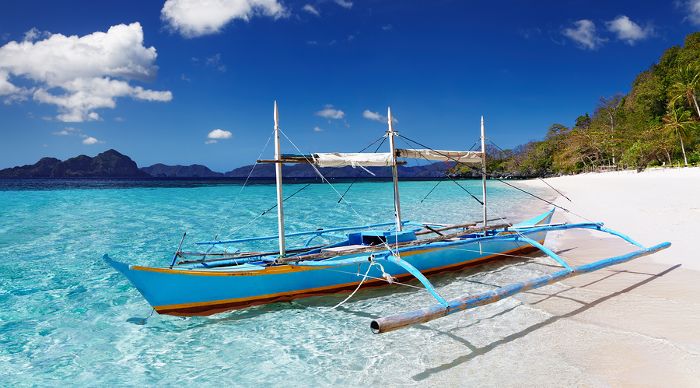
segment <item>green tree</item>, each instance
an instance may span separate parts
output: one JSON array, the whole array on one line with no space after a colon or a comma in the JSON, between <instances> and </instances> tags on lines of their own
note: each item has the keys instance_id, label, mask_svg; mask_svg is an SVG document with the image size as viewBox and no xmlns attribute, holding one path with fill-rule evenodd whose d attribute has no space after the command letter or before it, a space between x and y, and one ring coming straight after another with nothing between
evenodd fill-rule
<instances>
[{"instance_id":1,"label":"green tree","mask_svg":"<svg viewBox=\"0 0 700 388\"><path fill-rule=\"evenodd\" d=\"M663 118L663 122L661 129L668 133L676 134L679 138L685 166L689 165L688 164L683 137L687 137L690 132L695 129L697 123L693 120L691 118L690 112L681 107L676 107L675 104L670 104L667 114Z\"/></svg>"},{"instance_id":2,"label":"green tree","mask_svg":"<svg viewBox=\"0 0 700 388\"><path fill-rule=\"evenodd\" d=\"M696 95L696 91L700 83L700 70L696 64L689 64L685 66L679 67L674 78L675 82L670 86L669 90L671 99L674 101L678 99L685 98L690 108L695 110L699 119L700 119L700 108L697 101Z\"/></svg>"}]
</instances>

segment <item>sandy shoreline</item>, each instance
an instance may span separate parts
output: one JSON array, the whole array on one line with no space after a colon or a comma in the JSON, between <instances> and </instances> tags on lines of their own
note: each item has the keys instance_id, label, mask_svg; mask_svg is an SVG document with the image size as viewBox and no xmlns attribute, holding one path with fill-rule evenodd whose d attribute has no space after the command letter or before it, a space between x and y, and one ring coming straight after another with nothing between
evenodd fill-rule
<instances>
[{"instance_id":1,"label":"sandy shoreline","mask_svg":"<svg viewBox=\"0 0 700 388\"><path fill-rule=\"evenodd\" d=\"M700 380L700 255L694 245L696 231L700 229L700 168L654 170L645 172L617 172L550 178L546 181L572 200L558 197L557 204L594 221L603 221L609 227L627 234L648 246L667 240L673 244L671 248L653 255L592 274L570 279L563 283L571 289L558 295L595 304L590 308L573 305L573 311L560 301L540 304L551 314L565 314L568 320L594 328L595 335L575 338L559 355L587 372L591 379L588 383L598 382L606 385L699 386ZM568 250L561 254L578 264L631 250L627 244L599 233L582 231L557 233L548 237L548 244L560 250ZM554 221L580 222L585 221L566 212L558 211ZM540 180L526 182L530 186L544 186ZM563 327L559 335L568 336L571 328Z\"/></svg>"},{"instance_id":2,"label":"sandy shoreline","mask_svg":"<svg viewBox=\"0 0 700 388\"><path fill-rule=\"evenodd\" d=\"M694 233L700 225L700 168L689 169L637 172L619 172L550 178L546 180L574 202L558 197L556 203L592 220L605 222L607 226L625 233L647 245L671 240L673 246L666 251L515 296L523 304L510 314L517 314L517 323L507 330L496 320L489 322L489 338L486 344L433 369L435 382L451 384L485 380L489 386L651 386L700 387L700 270L700 255L693 249ZM619 239L588 231L551 232L546 243L574 265L631 251L630 246ZM582 220L558 210L553 221L581 222ZM520 187L544 189L545 185L539 180L516 182ZM469 327L463 330L454 329L452 333L468 337L475 335ZM548 199L558 196L550 188Z\"/></svg>"}]
</instances>

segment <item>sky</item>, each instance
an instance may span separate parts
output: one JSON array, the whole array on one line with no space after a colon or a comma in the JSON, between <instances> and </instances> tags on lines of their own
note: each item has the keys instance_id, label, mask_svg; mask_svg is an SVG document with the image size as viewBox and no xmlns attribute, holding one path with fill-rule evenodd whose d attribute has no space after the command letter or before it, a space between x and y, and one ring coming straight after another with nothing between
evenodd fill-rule
<instances>
[{"instance_id":1,"label":"sky","mask_svg":"<svg viewBox=\"0 0 700 388\"><path fill-rule=\"evenodd\" d=\"M273 101L278 100L281 130L304 152L358 152L386 131L386 109L391 106L397 132L438 149L469 149L478 138L480 115L485 115L487 138L504 149L543 137L551 123L572 125L578 115L594 110L601 97L627 92L636 75L653 64L667 47L682 44L684 36L700 29L700 0L657 1L511 0L492 1L270 0L32 1L3 1L0 26L0 168L33 163L45 155L64 159L81 154L92 155L113 148L133 158L140 167L155 164L203 164L222 172L255 162L269 138L273 123ZM282 151L295 154L296 148L285 140ZM272 156L270 143L262 156Z\"/></svg>"}]
</instances>

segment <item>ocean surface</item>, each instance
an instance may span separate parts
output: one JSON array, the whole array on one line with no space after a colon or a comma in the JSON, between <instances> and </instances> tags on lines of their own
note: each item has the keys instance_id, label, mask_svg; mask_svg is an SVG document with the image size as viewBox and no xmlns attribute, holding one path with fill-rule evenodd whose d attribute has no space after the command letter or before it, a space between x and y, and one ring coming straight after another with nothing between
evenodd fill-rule
<instances>
[{"instance_id":1,"label":"ocean surface","mask_svg":"<svg viewBox=\"0 0 700 388\"><path fill-rule=\"evenodd\" d=\"M189 383L206 386L292 386L321 385L366 386L371 384L418 385L440 378L440 374L486 352L505 337L543 318L542 313L513 298L467 313L450 316L422 326L374 336L368 328L372 318L433 304L427 293L409 287L395 286L360 292L342 308L330 309L347 295L311 298L204 317L184 318L153 315L144 326L134 323L150 314L150 307L129 282L100 259L105 252L118 260L136 264L168 266L183 232L187 233L184 249L194 249L193 242L218 238L270 235L276 232L276 210L261 214L275 205L274 185L243 185L223 182L30 181L0 181L0 386L57 385L181 385ZM350 183L285 185L285 208L288 232L393 221L391 182L355 183L345 195L347 203L337 201ZM401 182L403 219L446 223L480 219L481 207L464 190L480 197L480 181L441 182ZM511 259L433 278L440 292L449 297L481 291L551 271L543 260ZM498 182L489 182L490 217L503 216L515 221L537 215L546 208L526 195ZM276 241L239 246L254 249L274 248Z\"/></svg>"}]
</instances>

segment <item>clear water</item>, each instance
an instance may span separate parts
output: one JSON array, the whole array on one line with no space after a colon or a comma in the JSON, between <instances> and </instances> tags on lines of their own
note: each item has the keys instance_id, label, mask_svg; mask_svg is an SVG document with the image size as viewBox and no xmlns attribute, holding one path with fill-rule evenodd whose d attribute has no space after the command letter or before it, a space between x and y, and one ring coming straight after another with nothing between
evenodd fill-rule
<instances>
[{"instance_id":1,"label":"clear water","mask_svg":"<svg viewBox=\"0 0 700 388\"><path fill-rule=\"evenodd\" d=\"M372 335L368 325L372 318L433 304L427 293L400 286L361 292L338 311L329 309L345 296L320 297L204 317L182 318L154 315L145 326L132 323L134 317L146 317L151 310L135 289L100 259L105 252L122 261L150 265L167 265L184 230L188 232L188 242L245 235L268 235L277 232L274 210L245 227L247 221L274 205L274 185L250 185L239 196L240 184L132 184L105 182L98 184L0 183L0 385L95 385L180 384L188 380L201 385L253 386L262 383L278 386L321 385L366 385L371 384L416 385L434 378L458 355L469 357L479 348L541 318L541 311L527 308L514 298L464 314L452 316L415 328L382 335ZM346 195L352 207L337 203L338 196L328 185L314 184L286 202L288 232L326 227L392 221L391 183L356 183ZM400 184L405 220L448 222L480 219L480 206L452 182L443 182L421 203L436 182L408 182ZM434 279L443 295L452 296L479 291L552 270L538 260L528 261L505 261ZM537 214L544 208L523 194L495 182L490 188L492 215L512 216L516 219ZM474 194L480 193L480 181L461 181L462 185ZM291 194L304 185L287 185L284 194ZM342 193L348 184L338 182L336 189Z\"/></svg>"}]
</instances>

